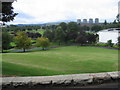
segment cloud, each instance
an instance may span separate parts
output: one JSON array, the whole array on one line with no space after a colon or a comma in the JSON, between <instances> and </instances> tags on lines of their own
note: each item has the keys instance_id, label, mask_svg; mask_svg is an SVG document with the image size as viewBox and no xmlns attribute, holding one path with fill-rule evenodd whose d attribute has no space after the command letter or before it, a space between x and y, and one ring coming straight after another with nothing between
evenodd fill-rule
<instances>
[{"instance_id":1,"label":"cloud","mask_svg":"<svg viewBox=\"0 0 120 90\"><path fill-rule=\"evenodd\" d=\"M10 23L35 23L52 22L64 20L75 20L79 18L81 19L85 18L89 19L90 18L100 18L102 20L106 19L112 21L110 20L114 20L118 12L118 8L117 4L119 0L18 0L18 1L13 3L13 5L16 13L17 11L20 15L14 19L16 20Z\"/></svg>"}]
</instances>

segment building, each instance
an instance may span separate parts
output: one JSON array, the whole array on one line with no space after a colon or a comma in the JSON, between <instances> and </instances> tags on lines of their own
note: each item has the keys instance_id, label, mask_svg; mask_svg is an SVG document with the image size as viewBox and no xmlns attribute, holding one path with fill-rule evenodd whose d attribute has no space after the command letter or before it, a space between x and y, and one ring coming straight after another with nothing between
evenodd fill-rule
<instances>
[{"instance_id":1,"label":"building","mask_svg":"<svg viewBox=\"0 0 120 90\"><path fill-rule=\"evenodd\" d=\"M77 24L99 24L99 18L95 18L95 22L91 17L87 23L87 19L83 19L83 22L81 19L77 19Z\"/></svg>"},{"instance_id":2,"label":"building","mask_svg":"<svg viewBox=\"0 0 120 90\"><path fill-rule=\"evenodd\" d=\"M80 24L81 23L81 19L77 19L77 24Z\"/></svg>"},{"instance_id":3,"label":"building","mask_svg":"<svg viewBox=\"0 0 120 90\"><path fill-rule=\"evenodd\" d=\"M87 19L83 19L83 22L81 23L87 23Z\"/></svg>"},{"instance_id":4,"label":"building","mask_svg":"<svg viewBox=\"0 0 120 90\"><path fill-rule=\"evenodd\" d=\"M90 25L91 24L93 23L93 19L91 17L89 20Z\"/></svg>"},{"instance_id":5,"label":"building","mask_svg":"<svg viewBox=\"0 0 120 90\"><path fill-rule=\"evenodd\" d=\"M117 42L118 44L118 39L119 35L120 31L119 33L120 29L119 27L119 29L115 28L110 29L102 30L96 33L99 35L99 39L98 43L107 43L108 40L112 40L112 43L116 44Z\"/></svg>"},{"instance_id":6,"label":"building","mask_svg":"<svg viewBox=\"0 0 120 90\"><path fill-rule=\"evenodd\" d=\"M77 20L77 24L83 26L87 26L91 28L92 26L97 25L101 25L101 23L99 23L99 18L95 18L95 22L91 17L87 22L87 19L82 19L84 20L78 19Z\"/></svg>"},{"instance_id":7,"label":"building","mask_svg":"<svg viewBox=\"0 0 120 90\"><path fill-rule=\"evenodd\" d=\"M95 24L99 24L99 18L95 18Z\"/></svg>"}]
</instances>

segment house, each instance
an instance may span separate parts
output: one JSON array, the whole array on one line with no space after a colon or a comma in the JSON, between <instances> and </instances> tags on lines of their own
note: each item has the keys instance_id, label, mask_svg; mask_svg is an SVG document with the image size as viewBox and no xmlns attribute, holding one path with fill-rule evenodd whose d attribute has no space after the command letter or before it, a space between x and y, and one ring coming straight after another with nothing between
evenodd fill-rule
<instances>
[{"instance_id":1,"label":"house","mask_svg":"<svg viewBox=\"0 0 120 90\"><path fill-rule=\"evenodd\" d=\"M110 28L112 29L108 29L102 30L96 33L99 35L99 39L98 43L107 43L108 40L112 40L112 43L116 44L117 42L118 44L118 38L120 35L120 28Z\"/></svg>"}]
</instances>

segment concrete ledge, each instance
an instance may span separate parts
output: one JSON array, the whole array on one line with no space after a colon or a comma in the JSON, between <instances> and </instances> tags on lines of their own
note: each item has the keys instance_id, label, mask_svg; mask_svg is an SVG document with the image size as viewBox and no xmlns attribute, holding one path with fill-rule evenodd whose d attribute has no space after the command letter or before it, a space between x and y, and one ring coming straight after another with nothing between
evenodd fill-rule
<instances>
[{"instance_id":1,"label":"concrete ledge","mask_svg":"<svg viewBox=\"0 0 120 90\"><path fill-rule=\"evenodd\" d=\"M36 86L43 87L64 86L77 86L75 85L84 86L94 84L98 84L106 82L114 81L115 80L119 80L120 78L120 70L118 73L118 71L116 72L112 72L98 73L82 74L65 75L47 76L43 76L27 77L3 77L2 80L2 84L1 84L3 88L7 87L11 87L26 86L31 87Z\"/></svg>"}]
</instances>

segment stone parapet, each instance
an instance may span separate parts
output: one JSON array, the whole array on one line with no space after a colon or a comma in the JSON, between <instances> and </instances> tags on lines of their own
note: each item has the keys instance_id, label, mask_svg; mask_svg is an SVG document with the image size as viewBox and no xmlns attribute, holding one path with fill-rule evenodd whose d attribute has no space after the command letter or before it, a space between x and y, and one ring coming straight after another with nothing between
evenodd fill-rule
<instances>
[{"instance_id":1,"label":"stone parapet","mask_svg":"<svg viewBox=\"0 0 120 90\"><path fill-rule=\"evenodd\" d=\"M119 80L120 78L120 72L106 72L104 73L97 73L81 74L65 75L48 76L42 76L26 77L2 77L2 84L1 84L3 88L8 87L13 87L26 86L31 87L35 86L44 87L63 86L78 86L76 85L83 86L95 84L100 84L106 82L110 82L115 80Z\"/></svg>"}]
</instances>

